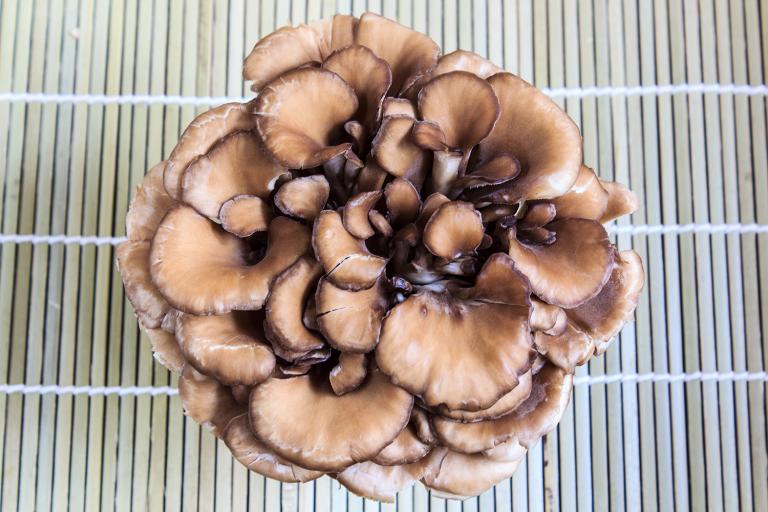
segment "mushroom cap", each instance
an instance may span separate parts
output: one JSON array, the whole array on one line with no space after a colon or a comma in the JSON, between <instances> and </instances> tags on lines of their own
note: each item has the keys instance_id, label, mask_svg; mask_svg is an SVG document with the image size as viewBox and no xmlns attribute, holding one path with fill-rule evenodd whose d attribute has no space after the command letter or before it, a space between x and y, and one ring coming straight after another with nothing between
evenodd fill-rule
<instances>
[{"instance_id":1,"label":"mushroom cap","mask_svg":"<svg viewBox=\"0 0 768 512\"><path fill-rule=\"evenodd\" d=\"M316 256L326 273L326 278L333 282L338 287L349 290L367 289L374 285L386 266L387 260L369 252L363 241L352 236L344 227L341 215L337 212L330 210L325 210L320 213L314 224L312 239L312 244Z\"/></svg>"},{"instance_id":2,"label":"mushroom cap","mask_svg":"<svg viewBox=\"0 0 768 512\"><path fill-rule=\"evenodd\" d=\"M274 453L255 437L250 428L248 414L244 413L237 416L230 421L223 434L223 439L235 458L248 469L264 476L287 483L306 482L319 478L324 473L317 471L311 471L291 463Z\"/></svg>"},{"instance_id":3,"label":"mushroom cap","mask_svg":"<svg viewBox=\"0 0 768 512\"><path fill-rule=\"evenodd\" d=\"M267 202L255 195L237 195L223 203L219 211L218 216L223 228L227 231L241 238L250 236L257 232L266 231L273 216L272 210Z\"/></svg>"},{"instance_id":4,"label":"mushroom cap","mask_svg":"<svg viewBox=\"0 0 768 512\"><path fill-rule=\"evenodd\" d=\"M358 291L350 291L338 287L326 279L322 279L318 285L315 297L317 316L317 325L329 344L333 347L344 352L364 353L373 349L378 341L382 321L388 305L382 277L371 288Z\"/></svg>"},{"instance_id":5,"label":"mushroom cap","mask_svg":"<svg viewBox=\"0 0 768 512\"><path fill-rule=\"evenodd\" d=\"M567 316L564 310L556 306L551 305L536 299L532 299L532 307L530 321L532 330L539 331L551 336L556 336L565 331L568 320Z\"/></svg>"},{"instance_id":6,"label":"mushroom cap","mask_svg":"<svg viewBox=\"0 0 768 512\"><path fill-rule=\"evenodd\" d=\"M580 218L600 221L605 213L608 205L608 193L595 173L591 168L582 165L575 181L570 190L561 196L552 199L551 202L556 206L557 218Z\"/></svg>"},{"instance_id":7,"label":"mushroom cap","mask_svg":"<svg viewBox=\"0 0 768 512\"><path fill-rule=\"evenodd\" d=\"M397 115L402 115L411 117L415 119L417 116L414 104L409 100L405 98L385 97L382 103L382 109L381 113L382 117Z\"/></svg>"},{"instance_id":8,"label":"mushroom cap","mask_svg":"<svg viewBox=\"0 0 768 512\"><path fill-rule=\"evenodd\" d=\"M509 414L495 419L472 423L463 423L446 420L438 417L433 418L433 427L436 435L440 442L452 450L470 454L492 449L496 445L513 440L528 448L544 435L554 429L561 418L569 401L573 377L554 365L546 364L533 376L533 384L529 397Z\"/></svg>"},{"instance_id":9,"label":"mushroom cap","mask_svg":"<svg viewBox=\"0 0 768 512\"><path fill-rule=\"evenodd\" d=\"M375 231L369 219L369 214L378 202L382 195L382 191L371 191L369 192L360 192L349 199L345 204L343 208L343 222L344 226L349 233L359 239L367 239L374 235Z\"/></svg>"},{"instance_id":10,"label":"mushroom cap","mask_svg":"<svg viewBox=\"0 0 768 512\"><path fill-rule=\"evenodd\" d=\"M454 71L435 77L423 87L418 96L418 111L423 120L435 123L441 128L445 136L445 141L449 147L467 151L487 137L491 132L500 114L499 100L488 82L471 73L464 71Z\"/></svg>"},{"instance_id":11,"label":"mushroom cap","mask_svg":"<svg viewBox=\"0 0 768 512\"><path fill-rule=\"evenodd\" d=\"M412 138L411 133L416 119L405 115L389 115L384 117L377 133L372 142L372 155L380 166L388 173L398 178L404 178L420 188L429 170L431 159L429 153L417 145Z\"/></svg>"},{"instance_id":12,"label":"mushroom cap","mask_svg":"<svg viewBox=\"0 0 768 512\"><path fill-rule=\"evenodd\" d=\"M338 397L331 388L327 378L312 374L286 379L271 379L255 388L251 395L250 418L253 431L267 446L286 459L307 468L336 473L355 463L371 459L395 439L408 422L414 398L402 389L394 385L380 372L372 371L358 389Z\"/></svg>"},{"instance_id":13,"label":"mushroom cap","mask_svg":"<svg viewBox=\"0 0 768 512\"><path fill-rule=\"evenodd\" d=\"M421 442L428 445L433 446L437 444L437 440L432 430L429 414L425 410L418 406L414 406L411 415L411 419L409 424L413 426L415 434Z\"/></svg>"},{"instance_id":14,"label":"mushroom cap","mask_svg":"<svg viewBox=\"0 0 768 512\"><path fill-rule=\"evenodd\" d=\"M615 182L609 182L601 181L601 184L608 194L606 209L599 222L605 223L625 215L633 213L638 209L640 204L637 195L622 184Z\"/></svg>"},{"instance_id":15,"label":"mushroom cap","mask_svg":"<svg viewBox=\"0 0 768 512\"><path fill-rule=\"evenodd\" d=\"M379 57L387 61L392 72L392 83L390 89L392 95L397 95L406 85L406 78L424 72L434 67L440 54L440 49L434 41L424 34L412 30L396 22L370 12L365 12L361 17L355 33L355 43L369 48Z\"/></svg>"},{"instance_id":16,"label":"mushroom cap","mask_svg":"<svg viewBox=\"0 0 768 512\"><path fill-rule=\"evenodd\" d=\"M193 207L200 213L216 221L223 203L235 196L243 194L254 195L267 200L279 178L289 172L274 162L265 151L255 132L235 132L223 138L204 155L199 157L189 164L182 177L182 198L185 203Z\"/></svg>"},{"instance_id":17,"label":"mushroom cap","mask_svg":"<svg viewBox=\"0 0 768 512\"><path fill-rule=\"evenodd\" d=\"M410 181L400 178L396 178L385 186L384 190L385 200L390 222L399 227L414 221L418 216L421 206L421 199L418 191Z\"/></svg>"},{"instance_id":18,"label":"mushroom cap","mask_svg":"<svg viewBox=\"0 0 768 512\"><path fill-rule=\"evenodd\" d=\"M392 73L386 61L364 46L353 45L338 50L329 56L323 63L322 67L339 75L356 93L358 100L358 109L356 117L366 129L371 130L375 129L379 116L382 100L389 89L392 81Z\"/></svg>"},{"instance_id":19,"label":"mushroom cap","mask_svg":"<svg viewBox=\"0 0 768 512\"><path fill-rule=\"evenodd\" d=\"M150 329L143 326L142 327L150 341L152 348L154 358L161 364L173 372L179 374L181 373L186 362L186 360L173 333L170 333L162 329Z\"/></svg>"},{"instance_id":20,"label":"mushroom cap","mask_svg":"<svg viewBox=\"0 0 768 512\"><path fill-rule=\"evenodd\" d=\"M118 245L116 252L116 258L117 266L121 276L126 294L134 309L136 315L144 326L149 329L155 329L160 327L163 320L171 307L152 281L150 273L150 241L125 241Z\"/></svg>"},{"instance_id":21,"label":"mushroom cap","mask_svg":"<svg viewBox=\"0 0 768 512\"><path fill-rule=\"evenodd\" d=\"M391 466L409 464L422 459L428 454L432 447L432 443L425 443L420 440L416 433L417 428L412 419L395 439L395 440L380 451L371 461L384 466Z\"/></svg>"},{"instance_id":22,"label":"mushroom cap","mask_svg":"<svg viewBox=\"0 0 768 512\"><path fill-rule=\"evenodd\" d=\"M182 352L191 365L198 371L227 385L242 385L251 386L270 378L275 366L275 358L265 339L256 327L260 320L249 313L234 312L221 315L199 316L181 314L178 319L176 332Z\"/></svg>"},{"instance_id":23,"label":"mushroom cap","mask_svg":"<svg viewBox=\"0 0 768 512\"><path fill-rule=\"evenodd\" d=\"M374 159L369 157L364 167L360 169L356 181L354 191L358 193L361 192L379 190L383 187L388 174L385 170L384 171Z\"/></svg>"},{"instance_id":24,"label":"mushroom cap","mask_svg":"<svg viewBox=\"0 0 768 512\"><path fill-rule=\"evenodd\" d=\"M614 263L615 252L611 245L604 227L599 222L583 219L560 219L547 225L546 229L555 234L555 242L548 245L522 242L513 236L509 238L509 254L514 261L516 266L529 280L534 294L551 304L566 308L571 308L582 304L597 295L610 276Z\"/></svg>"},{"instance_id":25,"label":"mushroom cap","mask_svg":"<svg viewBox=\"0 0 768 512\"><path fill-rule=\"evenodd\" d=\"M450 409L474 410L487 409L519 384L519 376L529 369L532 359L532 342L528 322L529 306L488 300L482 296L486 291L482 285L465 294L466 298L456 297L447 292L419 291L391 309L385 318L376 352L377 363L393 382L419 397L431 408L444 404ZM505 282L511 287L519 287L524 279L509 265L506 269ZM498 265L498 257L486 264L480 275Z\"/></svg>"},{"instance_id":26,"label":"mushroom cap","mask_svg":"<svg viewBox=\"0 0 768 512\"><path fill-rule=\"evenodd\" d=\"M176 201L168 195L163 185L163 175L167 162L163 161L156 165L148 171L142 182L138 186L135 194L131 201L125 221L127 238L131 241L147 241L151 240L166 213L176 205Z\"/></svg>"},{"instance_id":27,"label":"mushroom cap","mask_svg":"<svg viewBox=\"0 0 768 512\"><path fill-rule=\"evenodd\" d=\"M543 355L552 363L569 372L573 372L575 367L586 363L595 351L595 345L590 338L570 322L566 322L564 331L556 335L549 335L544 332L536 332L534 336L534 342L539 353Z\"/></svg>"},{"instance_id":28,"label":"mushroom cap","mask_svg":"<svg viewBox=\"0 0 768 512\"><path fill-rule=\"evenodd\" d=\"M316 167L349 150L352 145L348 143L332 145L334 140L339 140L343 131L344 123L351 119L358 108L358 100L353 89L337 74L317 68L301 68L286 73L263 88L256 101L255 112L259 132L267 148L277 161L286 167L300 169Z\"/></svg>"},{"instance_id":29,"label":"mushroom cap","mask_svg":"<svg viewBox=\"0 0 768 512\"><path fill-rule=\"evenodd\" d=\"M617 335L623 326L630 320L639 300L639 296L644 284L644 273L641 259L635 251L627 250L619 253L614 267L609 279L598 295L589 301L575 308L565 311L571 322L588 336L597 341L605 342Z\"/></svg>"},{"instance_id":30,"label":"mushroom cap","mask_svg":"<svg viewBox=\"0 0 768 512\"><path fill-rule=\"evenodd\" d=\"M532 371L531 370L521 375L517 386L503 396L489 408L476 411L454 410L449 409L443 405L437 407L436 411L438 415L450 420L468 423L498 418L508 413L513 410L529 396L532 388Z\"/></svg>"},{"instance_id":31,"label":"mushroom cap","mask_svg":"<svg viewBox=\"0 0 768 512\"><path fill-rule=\"evenodd\" d=\"M269 340L282 349L281 353L291 353L290 361L296 359L312 351L323 347L323 340L305 326L303 322L303 314L307 301L321 276L322 268L312 256L304 256L284 271L272 282L270 294L265 305L265 318L264 329Z\"/></svg>"},{"instance_id":32,"label":"mushroom cap","mask_svg":"<svg viewBox=\"0 0 768 512\"><path fill-rule=\"evenodd\" d=\"M542 92L523 80L509 73L499 73L487 78L499 101L501 114L491 133L477 148L479 161L485 161L500 153L512 153L521 163L521 175L507 186L499 196L500 202L515 203L522 199L546 199L560 196L569 191L578 176L582 158L582 141L578 128L566 113Z\"/></svg>"},{"instance_id":33,"label":"mushroom cap","mask_svg":"<svg viewBox=\"0 0 768 512\"><path fill-rule=\"evenodd\" d=\"M285 217L277 217L270 223L266 254L257 264L250 265L246 258L247 247L244 241L224 231L188 206L180 206L168 213L158 229L150 253L150 265L152 280L168 302L181 311L194 314L222 314L233 310L261 308L269 292L269 285L273 278L289 266L308 250L310 238L307 228Z\"/></svg>"},{"instance_id":34,"label":"mushroom cap","mask_svg":"<svg viewBox=\"0 0 768 512\"><path fill-rule=\"evenodd\" d=\"M367 354L361 353L354 353L340 352L338 363L331 371L329 375L329 379L331 387L336 394L340 396L356 389L364 380L367 374L368 362Z\"/></svg>"},{"instance_id":35,"label":"mushroom cap","mask_svg":"<svg viewBox=\"0 0 768 512\"><path fill-rule=\"evenodd\" d=\"M446 260L454 260L462 256L473 254L482 241L484 232L481 215L471 203L460 201L452 201L441 205L429 219L424 229L423 238L424 244L431 253Z\"/></svg>"},{"instance_id":36,"label":"mushroom cap","mask_svg":"<svg viewBox=\"0 0 768 512\"><path fill-rule=\"evenodd\" d=\"M454 71L466 71L474 74L484 80L493 75L504 70L497 66L490 61L473 52L462 50L454 50L456 51L441 56L435 67L427 72L407 80L410 84L404 94L405 97L411 98L415 96L425 83L437 76Z\"/></svg>"},{"instance_id":37,"label":"mushroom cap","mask_svg":"<svg viewBox=\"0 0 768 512\"><path fill-rule=\"evenodd\" d=\"M275 206L281 211L287 215L307 220L314 220L327 203L330 192L330 186L326 178L322 175L312 175L296 178L286 182L279 187L274 197Z\"/></svg>"},{"instance_id":38,"label":"mushroom cap","mask_svg":"<svg viewBox=\"0 0 768 512\"><path fill-rule=\"evenodd\" d=\"M244 408L237 403L229 388L225 386L218 381L199 372L190 365L186 365L183 370L178 385L180 399L186 415L198 423L212 430L216 436L220 437L231 420L244 412Z\"/></svg>"},{"instance_id":39,"label":"mushroom cap","mask_svg":"<svg viewBox=\"0 0 768 512\"><path fill-rule=\"evenodd\" d=\"M465 454L456 452L444 447L438 447L428 455L422 482L438 494L446 498L463 499L467 497L481 494L498 483L511 477L521 462L522 457L514 461L501 461L495 460L482 454Z\"/></svg>"},{"instance_id":40,"label":"mushroom cap","mask_svg":"<svg viewBox=\"0 0 768 512\"><path fill-rule=\"evenodd\" d=\"M188 166L194 159L209 152L212 147L229 134L239 131L253 130L255 126L255 119L252 113L252 104L228 103L202 113L195 118L183 132L176 146L169 156L164 172L163 181L164 187L170 196L180 200L182 193L182 177Z\"/></svg>"},{"instance_id":41,"label":"mushroom cap","mask_svg":"<svg viewBox=\"0 0 768 512\"><path fill-rule=\"evenodd\" d=\"M352 465L336 475L337 480L356 495L370 499L391 503L395 502L397 493L409 487L422 476L424 469L424 464L420 462L404 465L384 466L371 461L366 461Z\"/></svg>"}]
</instances>

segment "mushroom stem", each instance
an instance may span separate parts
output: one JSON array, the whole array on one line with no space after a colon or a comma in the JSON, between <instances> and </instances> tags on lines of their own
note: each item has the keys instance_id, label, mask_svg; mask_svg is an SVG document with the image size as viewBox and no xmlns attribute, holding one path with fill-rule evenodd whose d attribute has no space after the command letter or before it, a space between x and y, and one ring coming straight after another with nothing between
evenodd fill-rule
<instances>
[{"instance_id":1,"label":"mushroom stem","mask_svg":"<svg viewBox=\"0 0 768 512\"><path fill-rule=\"evenodd\" d=\"M445 194L449 193L452 187L452 183L460 176L464 162L464 156L461 152L445 151L435 151L432 172L432 179L433 191Z\"/></svg>"}]
</instances>

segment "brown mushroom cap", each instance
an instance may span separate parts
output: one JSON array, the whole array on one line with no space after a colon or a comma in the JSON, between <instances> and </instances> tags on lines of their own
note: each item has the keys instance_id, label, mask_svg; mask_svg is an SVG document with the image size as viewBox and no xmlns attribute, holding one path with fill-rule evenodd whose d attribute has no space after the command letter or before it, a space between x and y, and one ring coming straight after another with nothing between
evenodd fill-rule
<instances>
[{"instance_id":1,"label":"brown mushroom cap","mask_svg":"<svg viewBox=\"0 0 768 512\"><path fill-rule=\"evenodd\" d=\"M423 409L417 406L414 406L412 411L410 423L409 424L413 426L416 435L422 443L432 446L437 445L437 440L432 431L429 414Z\"/></svg>"},{"instance_id":2,"label":"brown mushroom cap","mask_svg":"<svg viewBox=\"0 0 768 512\"><path fill-rule=\"evenodd\" d=\"M361 192L350 198L345 204L343 210L343 222L344 226L348 232L357 238L362 239L368 239L376 233L369 219L369 213L380 199L382 195L382 191L372 191L370 192Z\"/></svg>"},{"instance_id":3,"label":"brown mushroom cap","mask_svg":"<svg viewBox=\"0 0 768 512\"><path fill-rule=\"evenodd\" d=\"M364 242L352 236L344 227L341 215L335 211L325 210L319 215L314 224L312 242L315 254L326 272L326 278L333 282L336 286L349 290L367 289L373 286L386 266L387 260L381 257L371 254L366 247Z\"/></svg>"},{"instance_id":4,"label":"brown mushroom cap","mask_svg":"<svg viewBox=\"0 0 768 512\"><path fill-rule=\"evenodd\" d=\"M493 448L482 452L486 457L493 460L511 462L519 460L527 454L527 449L521 445L515 440L511 440L497 445Z\"/></svg>"},{"instance_id":5,"label":"brown mushroom cap","mask_svg":"<svg viewBox=\"0 0 768 512\"><path fill-rule=\"evenodd\" d=\"M411 133L415 121L412 117L403 115L389 115L383 119L380 128L372 142L372 155L380 166L388 173L396 177L407 179L418 188L420 188L428 172L431 161L429 153L414 143Z\"/></svg>"},{"instance_id":6,"label":"brown mushroom cap","mask_svg":"<svg viewBox=\"0 0 768 512\"><path fill-rule=\"evenodd\" d=\"M622 216L635 212L639 207L639 200L636 194L622 184L615 182L607 182L601 181L601 184L608 194L606 209L600 220L603 224Z\"/></svg>"},{"instance_id":7,"label":"brown mushroom cap","mask_svg":"<svg viewBox=\"0 0 768 512\"><path fill-rule=\"evenodd\" d=\"M498 418L508 413L513 410L521 403L529 397L532 387L532 371L531 370L521 375L517 386L508 393L503 396L489 408L476 411L452 410L442 405L436 408L436 412L441 416L450 420L468 423Z\"/></svg>"},{"instance_id":8,"label":"brown mushroom cap","mask_svg":"<svg viewBox=\"0 0 768 512\"><path fill-rule=\"evenodd\" d=\"M385 200L390 222L399 227L414 221L417 217L421 208L421 201L419 193L410 181L401 178L397 178L385 186L384 190Z\"/></svg>"},{"instance_id":9,"label":"brown mushroom cap","mask_svg":"<svg viewBox=\"0 0 768 512\"><path fill-rule=\"evenodd\" d=\"M446 144L451 148L467 151L488 136L497 121L500 111L499 101L491 86L484 80L471 73L463 71L453 71L434 78L422 88L418 96L418 108L421 119L435 123L444 131Z\"/></svg>"},{"instance_id":10,"label":"brown mushroom cap","mask_svg":"<svg viewBox=\"0 0 768 512\"><path fill-rule=\"evenodd\" d=\"M425 465L420 461L412 464L389 466L380 465L371 461L367 461L352 465L336 475L337 480L353 493L366 498L390 503L394 502L398 493L405 489L421 478Z\"/></svg>"},{"instance_id":11,"label":"brown mushroom cap","mask_svg":"<svg viewBox=\"0 0 768 512\"><path fill-rule=\"evenodd\" d=\"M557 218L582 218L600 221L605 213L608 203L608 194L593 170L586 166L582 165L576 180L570 190L562 196L553 198L551 202L556 206Z\"/></svg>"},{"instance_id":12,"label":"brown mushroom cap","mask_svg":"<svg viewBox=\"0 0 768 512\"><path fill-rule=\"evenodd\" d=\"M173 372L179 374L181 373L186 362L185 358L174 335L162 329L150 329L142 326L150 341L152 348L154 358L161 364Z\"/></svg>"},{"instance_id":13,"label":"brown mushroom cap","mask_svg":"<svg viewBox=\"0 0 768 512\"><path fill-rule=\"evenodd\" d=\"M129 207L125 220L127 237L131 241L147 241L151 240L166 213L176 205L176 201L167 194L163 185L163 174L167 162L163 161L156 165L148 171L142 182L138 186Z\"/></svg>"},{"instance_id":14,"label":"brown mushroom cap","mask_svg":"<svg viewBox=\"0 0 768 512\"><path fill-rule=\"evenodd\" d=\"M369 460L395 439L407 423L414 400L407 392L392 384L378 370L369 373L362 385L355 390L342 396L336 396L325 376L312 374L288 379L271 379L255 388L251 395L250 418L253 431L267 446L286 459L309 469L337 472L357 462Z\"/></svg>"},{"instance_id":15,"label":"brown mushroom cap","mask_svg":"<svg viewBox=\"0 0 768 512\"><path fill-rule=\"evenodd\" d=\"M376 354L378 365L397 385L422 398L428 406L435 407L444 404L450 409L474 410L487 409L519 384L519 376L530 368L532 342L528 322L528 305L488 299L484 294L493 295L482 284L463 294L465 298L456 297L447 292L422 291L413 295L390 310L384 321ZM511 288L527 287L522 276L510 265L505 265L499 257L489 259L477 279L482 283L484 273L495 271L494 267L504 266L505 283Z\"/></svg>"},{"instance_id":16,"label":"brown mushroom cap","mask_svg":"<svg viewBox=\"0 0 768 512\"><path fill-rule=\"evenodd\" d=\"M242 240L224 231L189 207L183 206L173 210L163 220L153 241L150 255L152 280L163 295L176 309L193 314L220 314L239 309L258 309L262 306L268 294L270 281L308 250L310 237L307 228L285 217L277 217L270 223L268 243L265 256L256 264L250 265L246 258L247 248Z\"/></svg>"},{"instance_id":17,"label":"brown mushroom cap","mask_svg":"<svg viewBox=\"0 0 768 512\"><path fill-rule=\"evenodd\" d=\"M610 276L613 266L615 252L611 245L604 227L599 222L583 219L561 219L547 225L547 230L555 234L556 240L549 245L531 244L519 241L516 237L509 237L509 253L518 268L530 281L533 293L551 304L566 308L574 307L582 304L598 294Z\"/></svg>"},{"instance_id":18,"label":"brown mushroom cap","mask_svg":"<svg viewBox=\"0 0 768 512\"><path fill-rule=\"evenodd\" d=\"M268 150L284 166L295 169L300 169L316 167L349 150L351 145L347 143L332 145L334 140L339 140L345 122L351 119L358 107L358 100L353 89L336 74L325 70L313 68L301 68L284 74L264 87L256 101L255 112L258 130Z\"/></svg>"},{"instance_id":19,"label":"brown mushroom cap","mask_svg":"<svg viewBox=\"0 0 768 512\"><path fill-rule=\"evenodd\" d=\"M544 435L554 429L562 416L569 401L573 378L563 370L551 364L546 364L533 376L533 386L529 397L509 414L496 419L472 423L463 423L444 420L437 417L432 420L435 433L441 443L453 450L469 454L491 449L497 445L514 439L525 447L529 447Z\"/></svg>"},{"instance_id":20,"label":"brown mushroom cap","mask_svg":"<svg viewBox=\"0 0 768 512\"><path fill-rule=\"evenodd\" d=\"M616 265L612 272L608 281L597 296L580 306L566 311L571 322L593 340L601 342L605 342L617 335L625 323L629 322L637 305L644 281L644 273L641 259L637 253L631 250L618 253ZM606 349L598 343L598 353L602 353Z\"/></svg>"},{"instance_id":21,"label":"brown mushroom cap","mask_svg":"<svg viewBox=\"0 0 768 512\"><path fill-rule=\"evenodd\" d=\"M582 158L582 140L578 129L569 116L542 92L521 79L509 73L498 73L488 79L501 105L501 114L492 132L478 147L479 160L485 161L500 153L512 153L520 162L522 171L520 176L499 194L498 202L516 203L521 199L546 199L560 196L569 191L578 176Z\"/></svg>"},{"instance_id":22,"label":"brown mushroom cap","mask_svg":"<svg viewBox=\"0 0 768 512\"><path fill-rule=\"evenodd\" d=\"M406 427L400 433L393 442L388 445L377 454L371 461L384 466L391 466L409 464L422 459L428 454L432 447L432 443L425 443L420 440L416 433L417 428L412 418Z\"/></svg>"},{"instance_id":23,"label":"brown mushroom cap","mask_svg":"<svg viewBox=\"0 0 768 512\"><path fill-rule=\"evenodd\" d=\"M590 338L570 322L566 322L564 331L556 335L550 335L544 332L536 332L534 336L534 342L539 353L545 356L552 363L569 372L573 372L575 367L586 363L595 351L595 345Z\"/></svg>"},{"instance_id":24,"label":"brown mushroom cap","mask_svg":"<svg viewBox=\"0 0 768 512\"><path fill-rule=\"evenodd\" d=\"M364 290L356 291L349 291L338 287L326 279L321 279L315 296L318 326L328 342L333 347L344 352L367 352L373 349L378 341L382 320L388 306L388 302L385 293L383 279L379 279L374 286Z\"/></svg>"},{"instance_id":25,"label":"brown mushroom cap","mask_svg":"<svg viewBox=\"0 0 768 512\"><path fill-rule=\"evenodd\" d=\"M565 330L568 319L564 310L556 306L551 305L536 299L531 299L532 307L530 321L532 330L539 331L551 336L556 336L560 334Z\"/></svg>"},{"instance_id":26,"label":"brown mushroom cap","mask_svg":"<svg viewBox=\"0 0 768 512\"><path fill-rule=\"evenodd\" d=\"M223 439L235 458L248 469L264 476L287 483L306 482L319 478L324 473L317 471L311 471L291 463L285 460L270 450L253 435L249 425L248 414L243 413L231 420L223 434Z\"/></svg>"},{"instance_id":27,"label":"brown mushroom cap","mask_svg":"<svg viewBox=\"0 0 768 512\"><path fill-rule=\"evenodd\" d=\"M254 195L267 200L279 177L286 174L287 170L276 164L264 150L256 134L252 132L236 132L224 138L205 155L198 158L189 165L184 173L182 181L182 195L183 201L193 207L200 213L216 221L222 204L234 196L243 194Z\"/></svg>"},{"instance_id":28,"label":"brown mushroom cap","mask_svg":"<svg viewBox=\"0 0 768 512\"><path fill-rule=\"evenodd\" d=\"M183 370L178 385L180 399L186 415L198 423L212 430L216 436L220 437L231 420L244 412L244 408L236 402L229 388L223 385L218 381L199 372L190 365L186 365Z\"/></svg>"},{"instance_id":29,"label":"brown mushroom cap","mask_svg":"<svg viewBox=\"0 0 768 512\"><path fill-rule=\"evenodd\" d=\"M389 89L392 81L392 73L386 61L378 57L368 48L358 45L353 45L336 51L325 60L322 67L339 75L350 85L357 95L358 101L358 109L356 117L366 129L373 130L378 120L382 100Z\"/></svg>"},{"instance_id":30,"label":"brown mushroom cap","mask_svg":"<svg viewBox=\"0 0 768 512\"><path fill-rule=\"evenodd\" d=\"M434 68L414 79L409 80L410 84L403 95L409 98L414 97L423 86L425 84L434 77L454 71L466 71L474 74L482 79L486 79L495 74L503 71L503 69L497 66L490 61L473 52L462 50L456 50L441 57Z\"/></svg>"},{"instance_id":31,"label":"brown mushroom cap","mask_svg":"<svg viewBox=\"0 0 768 512\"><path fill-rule=\"evenodd\" d=\"M218 216L223 228L227 231L239 237L248 237L257 232L266 231L273 216L272 210L267 202L255 195L238 195L222 203Z\"/></svg>"},{"instance_id":32,"label":"brown mushroom cap","mask_svg":"<svg viewBox=\"0 0 768 512\"><path fill-rule=\"evenodd\" d=\"M426 224L423 235L424 244L431 253L446 260L453 260L460 257L473 254L482 241L484 232L481 215L471 203L460 201L451 201L440 206L431 216Z\"/></svg>"},{"instance_id":33,"label":"brown mushroom cap","mask_svg":"<svg viewBox=\"0 0 768 512\"><path fill-rule=\"evenodd\" d=\"M178 317L176 335L185 357L196 370L227 385L241 385L252 386L270 377L275 367L275 357L263 337L256 327L260 320L251 314L243 312L238 312L221 315L199 316L183 314Z\"/></svg>"},{"instance_id":34,"label":"brown mushroom cap","mask_svg":"<svg viewBox=\"0 0 768 512\"><path fill-rule=\"evenodd\" d=\"M367 374L368 362L367 354L361 353L350 353L342 352L339 356L338 364L330 371L329 378L331 387L336 395L342 395L354 390L363 382Z\"/></svg>"},{"instance_id":35,"label":"brown mushroom cap","mask_svg":"<svg viewBox=\"0 0 768 512\"><path fill-rule=\"evenodd\" d=\"M305 326L303 322L303 315L306 303L322 274L322 268L312 256L304 256L296 261L293 265L284 271L272 282L270 294L265 306L265 319L264 328L268 339L281 348L283 353L292 353L291 361L323 346L323 340Z\"/></svg>"},{"instance_id":36,"label":"brown mushroom cap","mask_svg":"<svg viewBox=\"0 0 768 512\"><path fill-rule=\"evenodd\" d=\"M381 113L382 117L397 115L402 115L411 117L415 119L417 115L414 104L410 100L403 98L385 97L382 103L382 111Z\"/></svg>"},{"instance_id":37,"label":"brown mushroom cap","mask_svg":"<svg viewBox=\"0 0 768 512\"><path fill-rule=\"evenodd\" d=\"M355 192L362 192L380 190L383 186L388 175L373 158L369 158L363 168L361 168L355 183Z\"/></svg>"},{"instance_id":38,"label":"brown mushroom cap","mask_svg":"<svg viewBox=\"0 0 768 512\"><path fill-rule=\"evenodd\" d=\"M150 329L159 328L165 316L171 307L152 281L150 273L150 241L125 241L116 248L116 256L117 266L120 273L127 296L132 305L137 316L143 325Z\"/></svg>"},{"instance_id":39,"label":"brown mushroom cap","mask_svg":"<svg viewBox=\"0 0 768 512\"><path fill-rule=\"evenodd\" d=\"M274 197L275 206L287 215L307 220L314 220L326 204L330 193L330 186L326 178L321 175L312 175L304 177L299 177L286 182L280 186Z\"/></svg>"},{"instance_id":40,"label":"brown mushroom cap","mask_svg":"<svg viewBox=\"0 0 768 512\"><path fill-rule=\"evenodd\" d=\"M181 136L176 146L169 156L164 172L163 183L166 190L171 197L181 200L182 191L182 177L189 164L196 158L209 152L212 147L229 134L239 131L254 130L256 120L252 113L252 104L229 103L214 108L199 115L190 123Z\"/></svg>"},{"instance_id":41,"label":"brown mushroom cap","mask_svg":"<svg viewBox=\"0 0 768 512\"><path fill-rule=\"evenodd\" d=\"M424 72L434 67L440 54L440 49L434 41L424 34L412 30L396 22L370 12L365 12L360 18L359 24L355 33L355 43L368 47L378 56L387 62L392 72L391 94L395 95L402 90L408 77Z\"/></svg>"},{"instance_id":42,"label":"brown mushroom cap","mask_svg":"<svg viewBox=\"0 0 768 512\"><path fill-rule=\"evenodd\" d=\"M422 482L433 490L433 494L447 498L461 499L481 494L498 483L511 477L521 462L522 457L514 461L501 461L495 460L482 454L465 454L456 452L444 447L440 447L432 451L428 456Z\"/></svg>"}]
</instances>

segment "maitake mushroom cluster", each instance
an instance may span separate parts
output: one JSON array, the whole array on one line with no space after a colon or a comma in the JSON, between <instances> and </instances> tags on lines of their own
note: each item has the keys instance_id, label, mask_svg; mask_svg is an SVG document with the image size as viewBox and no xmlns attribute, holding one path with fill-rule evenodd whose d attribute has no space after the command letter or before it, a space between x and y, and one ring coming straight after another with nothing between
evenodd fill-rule
<instances>
[{"instance_id":1,"label":"maitake mushroom cluster","mask_svg":"<svg viewBox=\"0 0 768 512\"><path fill-rule=\"evenodd\" d=\"M118 248L118 262L127 293L159 361L180 374L180 395L187 414L222 438L237 459L251 470L287 482L304 482L328 473L357 494L386 501L416 479L445 496L477 495L514 472L527 448L556 426L569 400L574 368L603 351L633 313L643 281L642 263L633 251L618 252L601 224L636 209L636 197L622 185L602 181L582 161L582 142L576 125L538 89L473 53L459 50L445 56L430 38L370 12L359 18L341 14L317 24L283 28L260 40L245 61L244 75L258 95L251 103L223 105L199 115L188 127L168 159L150 170L132 202L126 223L129 240Z\"/></svg>"}]
</instances>

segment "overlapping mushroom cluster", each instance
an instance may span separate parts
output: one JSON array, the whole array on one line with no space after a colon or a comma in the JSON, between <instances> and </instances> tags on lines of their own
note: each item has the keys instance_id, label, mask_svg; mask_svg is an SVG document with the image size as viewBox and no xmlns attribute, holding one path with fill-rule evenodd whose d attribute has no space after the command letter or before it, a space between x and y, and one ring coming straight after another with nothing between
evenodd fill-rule
<instances>
[{"instance_id":1,"label":"overlapping mushroom cluster","mask_svg":"<svg viewBox=\"0 0 768 512\"><path fill-rule=\"evenodd\" d=\"M529 446L556 426L569 400L574 368L603 351L633 313L643 281L642 263L633 251L617 252L601 223L635 210L636 198L620 184L603 182L582 162L580 133L568 116L537 89L473 53L459 51L443 56L430 38L369 12L360 18L340 15L314 25L283 28L260 40L245 61L244 75L259 95L251 103L223 105L202 114L189 125L168 160L150 170L132 202L127 219L128 239L118 250L118 262L128 296L160 362L181 374L180 393L187 414L225 440L235 457L250 469L285 482L308 481L328 472L354 492L384 501L417 479L446 496L474 496L512 474Z\"/></svg>"}]
</instances>

